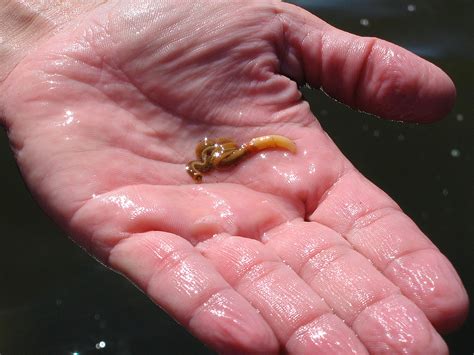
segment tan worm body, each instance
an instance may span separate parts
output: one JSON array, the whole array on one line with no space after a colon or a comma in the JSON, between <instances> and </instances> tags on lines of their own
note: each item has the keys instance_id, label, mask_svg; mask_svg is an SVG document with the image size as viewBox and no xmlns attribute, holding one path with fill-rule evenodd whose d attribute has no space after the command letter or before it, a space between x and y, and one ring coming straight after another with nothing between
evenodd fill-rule
<instances>
[{"instance_id":1,"label":"tan worm body","mask_svg":"<svg viewBox=\"0 0 474 355\"><path fill-rule=\"evenodd\" d=\"M186 170L196 183L202 182L202 174L214 169L226 167L238 163L243 158L250 153L254 153L266 149L275 148L279 148L287 150L296 154L296 146L294 142L284 136L278 135L268 135L254 138L249 142L238 146L233 140L226 138L211 139L206 138L197 144L195 152L197 159L190 162L186 165Z\"/></svg>"}]
</instances>

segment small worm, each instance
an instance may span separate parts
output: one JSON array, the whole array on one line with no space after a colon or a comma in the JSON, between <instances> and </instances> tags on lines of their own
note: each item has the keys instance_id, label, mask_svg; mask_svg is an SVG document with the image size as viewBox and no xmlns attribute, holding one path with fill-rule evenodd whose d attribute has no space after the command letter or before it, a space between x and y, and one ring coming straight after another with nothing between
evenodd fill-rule
<instances>
[{"instance_id":1,"label":"small worm","mask_svg":"<svg viewBox=\"0 0 474 355\"><path fill-rule=\"evenodd\" d=\"M213 139L205 138L197 144L195 151L197 160L193 160L186 165L186 171L196 183L200 183L203 177L203 173L209 172L210 170L230 166L236 164L250 153L254 153L265 149L276 148L286 149L292 153L296 153L296 146L294 142L286 137L279 135L267 135L254 138L249 142L238 146L232 139L224 138Z\"/></svg>"}]
</instances>

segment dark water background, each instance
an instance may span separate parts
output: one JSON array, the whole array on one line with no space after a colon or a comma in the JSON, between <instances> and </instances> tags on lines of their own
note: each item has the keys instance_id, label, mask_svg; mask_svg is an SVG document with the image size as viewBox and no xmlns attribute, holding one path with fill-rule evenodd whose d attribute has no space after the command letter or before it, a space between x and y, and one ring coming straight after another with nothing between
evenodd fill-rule
<instances>
[{"instance_id":1,"label":"dark water background","mask_svg":"<svg viewBox=\"0 0 474 355\"><path fill-rule=\"evenodd\" d=\"M458 99L454 111L442 122L424 126L387 122L351 110L334 102L318 91L305 91L305 96L311 103L313 111L342 150L364 174L390 194L449 258L459 272L471 296L474 290L474 73L474 0L429 0L420 1L384 0L345 0L293 1L304 6L328 22L341 28L362 35L381 37L409 49L442 67L455 81L458 91ZM93 260L68 240L62 232L46 218L29 195L21 179L9 149L5 134L0 135L1 202L0 207L1 244L0 254L0 354L118 354L206 354L210 352L178 326L134 287ZM463 328L445 337L453 354L472 354L474 350L474 316L472 312Z\"/></svg>"}]
</instances>

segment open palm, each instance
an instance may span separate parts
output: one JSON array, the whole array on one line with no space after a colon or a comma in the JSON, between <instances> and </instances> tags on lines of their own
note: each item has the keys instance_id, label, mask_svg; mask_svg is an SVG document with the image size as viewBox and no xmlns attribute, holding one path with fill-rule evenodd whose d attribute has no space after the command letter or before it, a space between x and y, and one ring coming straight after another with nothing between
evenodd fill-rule
<instances>
[{"instance_id":1,"label":"open palm","mask_svg":"<svg viewBox=\"0 0 474 355\"><path fill-rule=\"evenodd\" d=\"M197 337L218 351L264 352L407 352L445 353L445 345L433 326L444 330L456 326L465 314L467 296L452 266L389 197L359 174L322 130L298 91L296 82L320 87L349 105L390 118L426 121L447 113L455 90L441 70L395 46L379 40L359 38L335 29L298 8L273 2L184 2L178 5L174 1L117 3L112 0L69 24L44 42L17 66L4 84L1 102L13 147L26 182L46 210L90 253L126 276ZM195 184L185 171L185 164L194 158L194 146L204 137L230 137L241 143L265 134L282 134L297 143L296 155L280 150L263 150L233 167L205 174L203 184Z\"/></svg>"}]
</instances>

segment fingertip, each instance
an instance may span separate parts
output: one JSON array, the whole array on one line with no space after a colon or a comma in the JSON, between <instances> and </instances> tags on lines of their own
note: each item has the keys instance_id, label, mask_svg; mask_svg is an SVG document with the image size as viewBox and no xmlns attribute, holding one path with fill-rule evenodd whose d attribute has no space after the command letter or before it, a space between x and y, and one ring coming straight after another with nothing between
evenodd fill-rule
<instances>
[{"instance_id":1,"label":"fingertip","mask_svg":"<svg viewBox=\"0 0 474 355\"><path fill-rule=\"evenodd\" d=\"M453 266L445 256L439 253L439 257L445 262L439 262L442 264L432 268L435 269L444 269L444 277L450 280L452 284L451 286L447 286L445 291L432 303L436 306L433 312L426 312L435 328L440 332L444 334L452 332L457 329L460 328L467 318L469 311L469 297L465 288L461 280Z\"/></svg>"},{"instance_id":2,"label":"fingertip","mask_svg":"<svg viewBox=\"0 0 474 355\"><path fill-rule=\"evenodd\" d=\"M405 294L417 304L437 330L443 333L452 331L459 327L464 321L467 315L469 306L469 301L467 293L461 281L454 268L446 257L438 251L429 249L410 253L398 258L387 270L387 274L400 288L404 294Z\"/></svg>"},{"instance_id":3,"label":"fingertip","mask_svg":"<svg viewBox=\"0 0 474 355\"><path fill-rule=\"evenodd\" d=\"M365 111L390 119L410 122L427 123L439 120L446 116L451 110L454 104L456 96L456 90L453 82L445 72L435 65L400 47L380 39L375 39L369 55L367 57L357 81L354 106Z\"/></svg>"},{"instance_id":4,"label":"fingertip","mask_svg":"<svg viewBox=\"0 0 474 355\"><path fill-rule=\"evenodd\" d=\"M198 334L200 339L214 348L220 353L231 354L274 354L278 353L279 343L270 327L265 322L261 316L252 308L247 306L247 302L245 301L231 289L227 289L213 296L195 312L189 323L189 327L192 332Z\"/></svg>"},{"instance_id":5,"label":"fingertip","mask_svg":"<svg viewBox=\"0 0 474 355\"><path fill-rule=\"evenodd\" d=\"M466 320L468 316L469 310L469 301L467 293L461 299L457 299L452 303L450 308L445 307L446 314L433 320L432 323L435 328L442 334L447 334L459 329Z\"/></svg>"},{"instance_id":6,"label":"fingertip","mask_svg":"<svg viewBox=\"0 0 474 355\"><path fill-rule=\"evenodd\" d=\"M420 108L418 112L418 121L422 123L436 121L444 118L453 108L456 98L456 90L454 82L451 79L443 70L433 64L427 62L431 69L432 73L431 79L433 83L428 83L426 90L425 101Z\"/></svg>"},{"instance_id":7,"label":"fingertip","mask_svg":"<svg viewBox=\"0 0 474 355\"><path fill-rule=\"evenodd\" d=\"M430 323L422 311L410 301L403 296L399 295L393 295L391 297L370 306L361 313L353 324L353 328L367 347L370 353L397 353L420 354L449 354L448 347L442 338L436 331Z\"/></svg>"},{"instance_id":8,"label":"fingertip","mask_svg":"<svg viewBox=\"0 0 474 355\"><path fill-rule=\"evenodd\" d=\"M148 232L135 234L123 240L112 249L109 259L109 264L131 280L149 296L151 300L160 306L201 341L222 353L258 353L273 354L278 352L279 344L274 332L256 309L230 286L215 269L189 242L174 234L163 232Z\"/></svg>"},{"instance_id":9,"label":"fingertip","mask_svg":"<svg viewBox=\"0 0 474 355\"><path fill-rule=\"evenodd\" d=\"M287 342L286 347L287 352L291 354L368 354L367 349L354 332L344 321L335 315L330 313L326 313L309 323L299 328L290 338Z\"/></svg>"}]
</instances>

